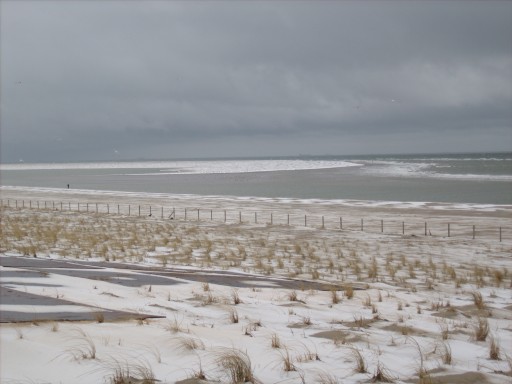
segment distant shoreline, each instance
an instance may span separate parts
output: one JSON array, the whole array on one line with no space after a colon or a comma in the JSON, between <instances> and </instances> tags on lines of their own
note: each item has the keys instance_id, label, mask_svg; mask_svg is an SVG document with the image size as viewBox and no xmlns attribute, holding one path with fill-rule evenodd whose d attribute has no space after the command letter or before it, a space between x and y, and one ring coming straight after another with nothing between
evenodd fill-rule
<instances>
[{"instance_id":1,"label":"distant shoreline","mask_svg":"<svg viewBox=\"0 0 512 384\"><path fill-rule=\"evenodd\" d=\"M125 163L168 162L205 161L227 161L240 160L244 161L275 160L307 160L330 159L352 159L357 160L369 158L387 158L391 157L406 158L413 156L418 157L432 157L439 158L445 156L458 156L465 155L469 156L482 155L510 155L512 158L512 152L506 151L471 151L469 152L442 152L420 153L375 153L339 155L328 154L318 155L303 154L282 156L278 155L273 156L221 157L200 157L168 158L125 158L95 159L89 159L65 161L60 160L20 161L12 161L0 162L0 170L5 165L28 164L73 164L96 163Z\"/></svg>"}]
</instances>

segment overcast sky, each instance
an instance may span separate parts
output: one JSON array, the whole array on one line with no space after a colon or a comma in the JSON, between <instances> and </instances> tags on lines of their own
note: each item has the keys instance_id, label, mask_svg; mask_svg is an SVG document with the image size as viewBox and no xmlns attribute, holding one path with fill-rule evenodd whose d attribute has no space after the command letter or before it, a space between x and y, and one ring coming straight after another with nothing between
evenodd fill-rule
<instances>
[{"instance_id":1,"label":"overcast sky","mask_svg":"<svg viewBox=\"0 0 512 384\"><path fill-rule=\"evenodd\" d=\"M0 59L1 155L2 162L28 162L207 157L338 154L512 151L512 1L224 1L1 1Z\"/></svg>"}]
</instances>

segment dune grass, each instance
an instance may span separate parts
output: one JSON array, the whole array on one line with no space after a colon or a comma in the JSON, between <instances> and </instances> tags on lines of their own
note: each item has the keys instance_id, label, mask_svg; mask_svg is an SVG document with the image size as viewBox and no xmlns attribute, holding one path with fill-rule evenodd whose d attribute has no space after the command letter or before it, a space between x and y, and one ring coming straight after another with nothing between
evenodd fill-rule
<instances>
[{"instance_id":1,"label":"dune grass","mask_svg":"<svg viewBox=\"0 0 512 384\"><path fill-rule=\"evenodd\" d=\"M498 321L490 314L512 281L510 271L482 260L477 262L445 256L454 250L460 254L472 248L446 242L433 243L431 239L356 237L339 232L331 234L325 228L320 237L315 231L299 231L270 226L256 230L247 225L216 225L200 222L158 222L143 218L117 218L88 214L37 213L16 211L14 215L8 215L2 224L5 235L0 241L1 250L16 251L28 256L65 255L84 260L104 260L140 263L161 269L177 266L231 270L297 279L290 289L277 288L271 300L260 294L260 288L225 288L207 281L192 283L193 301L162 290L157 285L140 288L149 302L178 301L191 312L181 317L172 316L143 328L156 328L169 343L169 349L144 347L142 351L160 364L166 353L205 357L215 354L214 363L220 370L220 378L215 376L211 361L204 366L210 379L225 382L256 381L249 355L236 348L217 349L219 341L210 343L196 335L223 331L236 333L234 340L254 345L264 339L262 350L275 355L279 371L291 372L288 380L299 380L298 375L314 381L311 371L328 363L315 363L319 357L314 348L322 342L307 348L297 348L297 340L313 340L312 331L330 329L341 331L330 345L334 354L349 347L349 359L339 358L339 369L365 375L369 381L384 382L395 379L379 361L381 351L386 359L390 351L383 351L370 336L386 324L396 325L391 344L385 345L398 351L418 332L417 324L427 321L440 331L425 330L424 337L430 342L428 352L423 342L416 344L420 355L420 365L414 378L427 384L431 380L428 368L442 363L448 371L458 364L446 339L468 342L487 348L486 356L501 370L506 361L505 345L500 346L499 332L488 338ZM94 364L105 359L104 346L84 332L75 331L65 353L81 363ZM136 367L122 363L111 367L110 382L123 383L127 380L156 380L149 369L145 374ZM477 252L508 257L509 246L480 243ZM275 315L263 318L264 328L250 318L258 318L257 307L271 302ZM318 382L340 382L333 374L318 375ZM31 338L31 332L20 328L18 335L20 344ZM66 326L55 327L55 338L65 333ZM312 281L325 284L322 288L307 288ZM206 378L205 371L201 365L196 378ZM466 298L465 309L455 298ZM21 220L21 213L35 220ZM57 297L69 292L58 290ZM409 362L419 360L415 353ZM322 360L329 361L322 349ZM104 319L96 317L96 323L102 323ZM324 313L333 319L325 320Z\"/></svg>"},{"instance_id":2,"label":"dune grass","mask_svg":"<svg viewBox=\"0 0 512 384\"><path fill-rule=\"evenodd\" d=\"M215 360L217 364L222 370L229 383L234 384L250 382L254 382L254 377L251 364L251 361L247 353L235 348L224 348L217 351Z\"/></svg>"}]
</instances>

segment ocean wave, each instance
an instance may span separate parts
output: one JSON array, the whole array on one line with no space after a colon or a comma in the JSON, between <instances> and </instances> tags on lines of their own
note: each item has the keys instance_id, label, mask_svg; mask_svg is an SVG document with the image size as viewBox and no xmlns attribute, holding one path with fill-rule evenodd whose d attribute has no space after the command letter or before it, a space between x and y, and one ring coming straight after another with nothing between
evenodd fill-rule
<instances>
[{"instance_id":1,"label":"ocean wave","mask_svg":"<svg viewBox=\"0 0 512 384\"><path fill-rule=\"evenodd\" d=\"M363 162L370 166L364 168L363 172L367 174L379 176L413 177L422 178L452 179L461 180L474 180L497 181L512 181L512 175L506 174L482 174L468 173L462 174L441 172L443 168L451 168L451 166L438 164L433 162L423 163L413 163L393 161L381 161ZM432 171L433 168L437 171Z\"/></svg>"},{"instance_id":2,"label":"ocean wave","mask_svg":"<svg viewBox=\"0 0 512 384\"><path fill-rule=\"evenodd\" d=\"M512 161L512 158L507 158L485 157L471 157L467 158L449 157L419 157L415 158L415 157L402 158L386 157L386 161L430 161L428 162L437 161L493 161L497 162L508 161ZM384 161L377 158L376 161Z\"/></svg>"},{"instance_id":3,"label":"ocean wave","mask_svg":"<svg viewBox=\"0 0 512 384\"><path fill-rule=\"evenodd\" d=\"M431 173L426 175L428 177L443 178L447 179L470 180L478 180L499 181L512 181L512 175L501 175L479 174L459 174L437 173Z\"/></svg>"}]
</instances>

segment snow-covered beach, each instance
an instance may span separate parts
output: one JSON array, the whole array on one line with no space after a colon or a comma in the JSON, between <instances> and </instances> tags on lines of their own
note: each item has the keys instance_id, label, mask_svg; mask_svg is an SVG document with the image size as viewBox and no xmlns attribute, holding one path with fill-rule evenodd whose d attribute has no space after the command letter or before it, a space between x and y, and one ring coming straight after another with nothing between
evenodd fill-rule
<instances>
[{"instance_id":1,"label":"snow-covered beach","mask_svg":"<svg viewBox=\"0 0 512 384\"><path fill-rule=\"evenodd\" d=\"M512 0L477 1L190 1L182 0L82 1L0 0L0 384L349 384L372 383L420 384L512 384L512 45Z\"/></svg>"},{"instance_id":2,"label":"snow-covered beach","mask_svg":"<svg viewBox=\"0 0 512 384\"><path fill-rule=\"evenodd\" d=\"M101 383L119 382L124 377L151 382L236 382L249 381L265 383L354 383L390 379L397 383L422 382L458 383L463 382L509 383L512 351L511 207L492 205L311 200L84 191L36 188L2 187L1 312L25 321L1 323L1 381L8 383L32 382ZM142 215L116 210L129 204L143 206ZM176 217L171 220L156 207L175 207ZM90 204L90 211L65 210L79 202ZM423 222L429 222L429 235L424 237ZM400 223L411 224L402 235ZM15 293L19 304L5 298ZM154 206L153 216L147 214L147 206ZM472 225L477 225L476 238L472 238ZM451 223L450 238L446 232L446 224ZM224 209L229 213L225 223L222 217ZM343 217L343 228L339 227L338 217ZM292 224L285 222L291 212ZM501 242L496 230L502 228ZM366 227L359 229L362 217ZM113 209L107 214L105 203ZM310 217L306 226L303 217Z\"/></svg>"}]
</instances>

